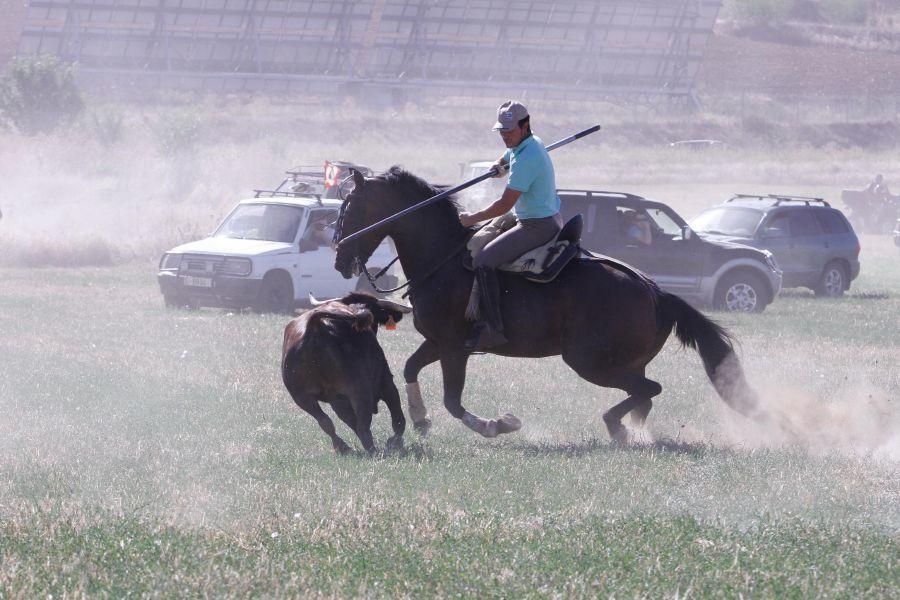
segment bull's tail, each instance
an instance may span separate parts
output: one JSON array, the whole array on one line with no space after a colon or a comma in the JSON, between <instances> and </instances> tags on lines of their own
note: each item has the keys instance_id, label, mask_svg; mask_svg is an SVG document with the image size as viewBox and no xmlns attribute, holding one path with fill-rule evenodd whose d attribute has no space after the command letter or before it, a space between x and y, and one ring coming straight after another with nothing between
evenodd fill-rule
<instances>
[{"instance_id":1,"label":"bull's tail","mask_svg":"<svg viewBox=\"0 0 900 600\"><path fill-rule=\"evenodd\" d=\"M676 336L683 345L697 350L702 360L707 374L718 394L730 407L744 415L758 419L763 418L757 394L746 381L741 364L734 351L734 341L730 334L721 326L701 313L679 297L665 292L660 292L659 304L662 318L666 322L674 324Z\"/></svg>"}]
</instances>

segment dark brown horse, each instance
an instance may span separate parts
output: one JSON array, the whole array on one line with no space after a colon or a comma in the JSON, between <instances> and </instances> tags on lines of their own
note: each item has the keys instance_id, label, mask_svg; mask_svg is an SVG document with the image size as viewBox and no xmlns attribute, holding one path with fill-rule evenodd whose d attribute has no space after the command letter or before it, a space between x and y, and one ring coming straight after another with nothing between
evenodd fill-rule
<instances>
[{"instance_id":1,"label":"dark brown horse","mask_svg":"<svg viewBox=\"0 0 900 600\"><path fill-rule=\"evenodd\" d=\"M558 355L581 377L597 385L624 390L629 396L603 414L610 436L616 441L627 440L627 430L620 421L630 411L634 423L643 424L662 386L644 376L646 367L662 348L673 328L682 344L696 348L719 395L733 408L746 415L763 418L754 394L745 381L727 332L681 299L658 288L651 280L598 260L580 259L572 261L552 283L536 284L514 274L501 274L501 302L507 343L489 350L496 355L537 358ZM425 366L439 360L442 368L445 408L473 430L489 438L518 429L522 425L512 414L491 421L469 413L461 403L468 357L464 344L469 325L464 316L474 275L463 266L463 246L471 231L459 224L457 204L442 200L339 246L335 267L345 278L354 275L386 236L393 238L403 270L409 279L415 327L426 338L406 363L404 371L412 420L418 429L427 429L429 421L418 391L417 375ZM354 173L355 187L345 200L338 229L343 238L441 191L397 166L373 179Z\"/></svg>"}]
</instances>

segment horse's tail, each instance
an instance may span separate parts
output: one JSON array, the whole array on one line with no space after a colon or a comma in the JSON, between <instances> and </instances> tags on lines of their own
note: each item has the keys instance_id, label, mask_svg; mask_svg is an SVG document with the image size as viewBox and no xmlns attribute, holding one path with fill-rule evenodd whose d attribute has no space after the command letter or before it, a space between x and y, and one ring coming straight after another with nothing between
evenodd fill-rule
<instances>
[{"instance_id":1,"label":"horse's tail","mask_svg":"<svg viewBox=\"0 0 900 600\"><path fill-rule=\"evenodd\" d=\"M675 326L676 335L682 345L696 349L700 355L709 378L719 395L731 408L749 417L760 418L761 414L757 394L746 381L741 364L734 351L734 341L731 335L721 326L701 313L678 296L660 291L659 302L662 318Z\"/></svg>"}]
</instances>

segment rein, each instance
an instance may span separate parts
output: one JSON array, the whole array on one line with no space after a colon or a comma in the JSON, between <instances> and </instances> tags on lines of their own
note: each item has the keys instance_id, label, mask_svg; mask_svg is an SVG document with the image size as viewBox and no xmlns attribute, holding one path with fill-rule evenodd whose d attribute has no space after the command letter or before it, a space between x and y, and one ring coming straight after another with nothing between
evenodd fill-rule
<instances>
[{"instance_id":1,"label":"rein","mask_svg":"<svg viewBox=\"0 0 900 600\"><path fill-rule=\"evenodd\" d=\"M377 286L376 281L385 274L392 264L399 259L399 256L395 257L391 262L374 276L369 273L364 264L358 256L354 258L362 265L362 269L374 290L379 293L391 293L409 286L413 283L412 279L401 285L391 289L382 289ZM465 248L474 232L472 231L466 234L461 243L454 248L452 252L434 266L424 275L415 280L416 284L421 284L435 274L436 272ZM408 297L412 291L412 288L403 294L402 298Z\"/></svg>"}]
</instances>

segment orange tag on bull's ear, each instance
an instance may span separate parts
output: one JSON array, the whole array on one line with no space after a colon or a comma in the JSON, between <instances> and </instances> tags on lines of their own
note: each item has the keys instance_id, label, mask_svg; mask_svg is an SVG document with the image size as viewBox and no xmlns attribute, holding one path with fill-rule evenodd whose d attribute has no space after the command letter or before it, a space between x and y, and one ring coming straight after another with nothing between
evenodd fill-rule
<instances>
[{"instance_id":1,"label":"orange tag on bull's ear","mask_svg":"<svg viewBox=\"0 0 900 600\"><path fill-rule=\"evenodd\" d=\"M395 330L397 325L392 316L389 316L387 321L384 327L388 330Z\"/></svg>"}]
</instances>

